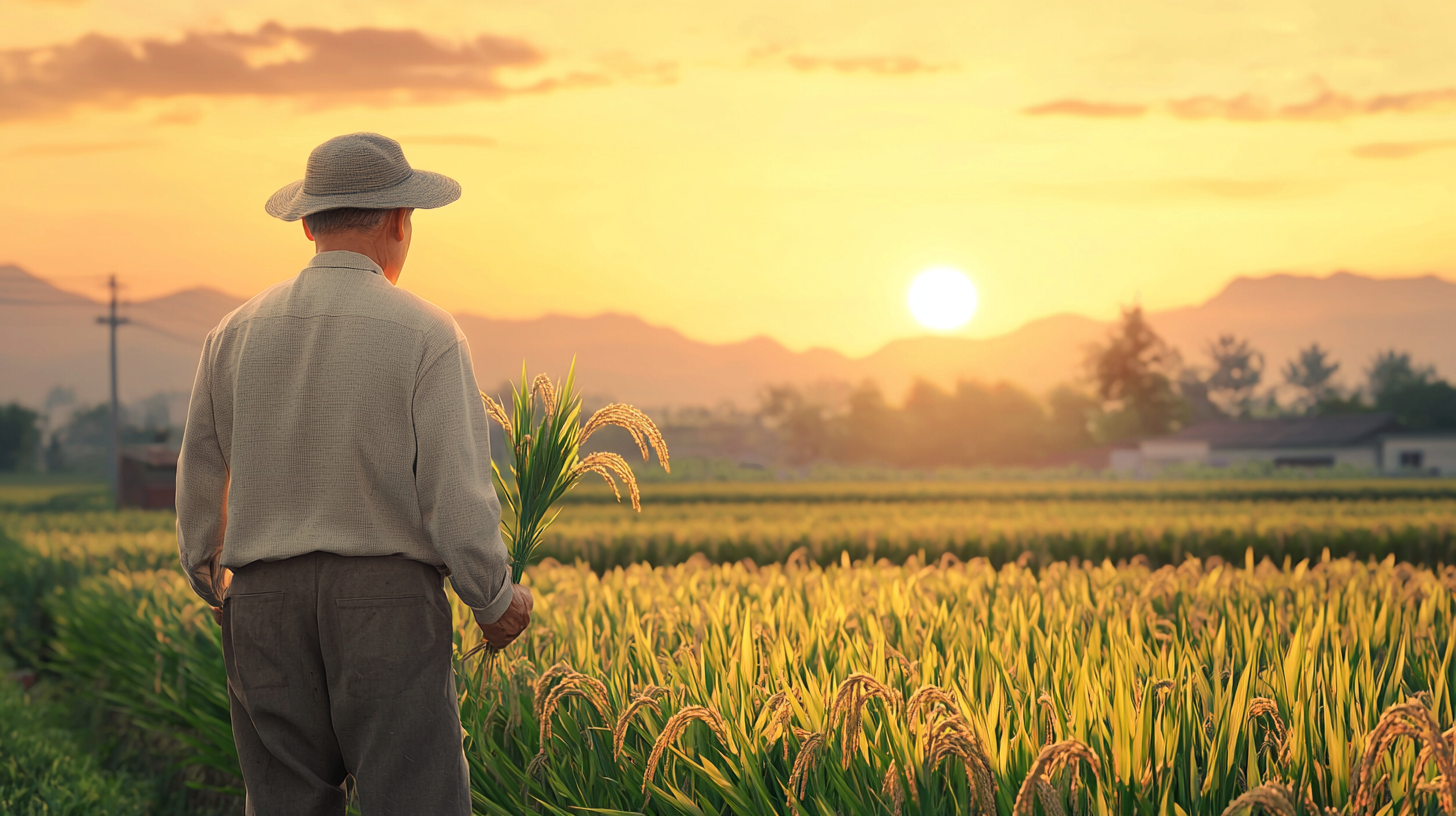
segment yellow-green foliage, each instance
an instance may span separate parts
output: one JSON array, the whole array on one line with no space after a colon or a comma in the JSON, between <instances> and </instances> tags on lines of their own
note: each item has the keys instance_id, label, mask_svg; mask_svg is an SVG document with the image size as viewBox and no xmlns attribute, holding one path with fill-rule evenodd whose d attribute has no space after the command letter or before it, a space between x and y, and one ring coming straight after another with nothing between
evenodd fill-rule
<instances>
[{"instance_id":1,"label":"yellow-green foliage","mask_svg":"<svg viewBox=\"0 0 1456 816\"><path fill-rule=\"evenodd\" d=\"M537 622L492 672L467 671L463 706L478 810L509 814L535 798L556 807L641 808L651 749L672 714L699 705L721 716L727 739L689 724L650 781L648 811L755 813L873 813L891 810L897 797L886 776L904 777L903 812L962 813L975 804L962 758L936 750L936 724L960 717L966 746L984 745L999 813L1010 813L1036 756L1047 743L1071 739L1088 746L1100 761L1100 780L1085 764L1050 776L1051 795L1085 812L1217 813L1244 791L1267 781L1286 782L1321 806L1346 807L1351 797L1352 770L1383 710L1416 695L1444 728L1452 725L1453 571L1433 572L1388 560L1374 565L1340 559L1278 567L1250 561L1240 566L1186 562L1177 568L1054 565L1037 573L1010 564L996 570L987 562L834 565L633 567L599 576L583 568L544 564L529 575L537 600ZM605 685L608 715L583 698L556 706L549 745L540 746L533 687L546 669L560 663ZM1425 813L1434 801L1413 791L1436 771L1416 771L1414 748L1385 754L1374 780L1388 773L1389 794ZM887 694L861 694L859 717L831 716L831 702L856 672L883 684ZM638 708L616 753L613 730L617 713L650 685L672 690L659 706ZM942 688L953 702L912 718L902 703L927 686ZM804 763L803 798L789 794L796 760L804 750L822 754ZM848 721L862 730L857 740L844 738ZM460 644L470 647L476 634L463 626ZM790 712L780 724L773 698Z\"/></svg>"},{"instance_id":2,"label":"yellow-green foliage","mask_svg":"<svg viewBox=\"0 0 1456 816\"><path fill-rule=\"evenodd\" d=\"M827 565L847 551L853 558L886 557L896 562L920 551L930 559L949 552L964 560L982 554L997 561L1013 560L1028 552L1041 563L1074 558L1130 558L1141 553L1156 563L1178 562L1187 554L1238 560L1249 547L1262 556L1318 559L1327 547L1333 554L1383 557L1388 554L1416 562L1456 561L1456 498L1409 498L1350 500L1298 498L1284 500L1164 498L1045 499L968 497L957 500L899 497L883 500L831 500L825 496L794 501L726 500L738 492L726 492L723 500L647 502L640 515L616 512L616 507L596 504L570 504L548 533L543 551L567 563L579 557L599 569L642 562L670 565L699 553L715 561L781 561L802 546L808 559Z\"/></svg>"},{"instance_id":3,"label":"yellow-green foliage","mask_svg":"<svg viewBox=\"0 0 1456 816\"><path fill-rule=\"evenodd\" d=\"M1236 495L1044 496L859 496L798 494L793 500L649 502L642 517L577 503L562 516L549 560L526 574L537 599L535 623L486 673L478 660L461 665L460 689L478 813L581 813L573 807L656 814L1011 813L1020 801L1024 812L1216 814L1245 793L1244 803L1438 812L1437 766L1452 754L1419 735L1451 728L1456 570L1418 568L1392 558L1324 559L1318 552L1352 542L1373 553L1425 546L1446 561L1456 502L1436 493L1341 500L1305 494L1257 502ZM52 676L134 724L175 738L179 759L212 769L205 784L227 787L230 755L219 647L212 619L175 572L170 515L71 513L0 517L14 544L0 541L0 590L29 587ZM661 565L594 571L571 559L614 550L634 528L676 538ZM997 562L935 557L935 541L991 552ZM1156 557L1118 566L1102 561L1102 552L1124 546ZM476 645L479 631L460 613L459 653ZM1156 569L1181 540L1185 555L1223 553ZM1317 553L1267 561L1237 546L1264 541L1254 552ZM1407 702L1400 719L1376 731L1382 713ZM1063 538L1080 562L1052 561ZM11 616L10 635L34 644L37 630L18 631ZM741 543L742 552L712 544L715 536ZM849 563L858 546L875 557Z\"/></svg>"}]
</instances>

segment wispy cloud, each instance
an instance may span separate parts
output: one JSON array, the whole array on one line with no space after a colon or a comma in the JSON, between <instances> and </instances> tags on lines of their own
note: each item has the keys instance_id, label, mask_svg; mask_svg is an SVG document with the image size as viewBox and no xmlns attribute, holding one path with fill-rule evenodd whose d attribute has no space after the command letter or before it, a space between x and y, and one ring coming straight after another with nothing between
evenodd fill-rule
<instances>
[{"instance_id":1,"label":"wispy cloud","mask_svg":"<svg viewBox=\"0 0 1456 816\"><path fill-rule=\"evenodd\" d=\"M1068 98L1058 100L1027 108L1023 111L1026 115L1039 116L1068 116L1094 118L1134 118L1142 116L1148 110L1146 105L1101 102Z\"/></svg>"},{"instance_id":2,"label":"wispy cloud","mask_svg":"<svg viewBox=\"0 0 1456 816\"><path fill-rule=\"evenodd\" d=\"M1351 154L1359 158L1376 159L1400 159L1413 157L1428 152L1456 149L1456 139L1368 143L1351 148Z\"/></svg>"},{"instance_id":3,"label":"wispy cloud","mask_svg":"<svg viewBox=\"0 0 1456 816\"><path fill-rule=\"evenodd\" d=\"M529 42L507 37L484 35L462 42L444 42L416 30L363 28L336 31L322 28L291 28L270 22L251 32L192 32L177 40L149 39L129 40L92 33L67 44L0 51L0 119L16 119L58 114L80 105L124 106L137 100L197 95L294 97L320 104L351 101L434 101L466 97L489 98L609 83L609 76L579 72L521 83L507 83L501 72L544 65L545 55Z\"/></svg>"},{"instance_id":4,"label":"wispy cloud","mask_svg":"<svg viewBox=\"0 0 1456 816\"><path fill-rule=\"evenodd\" d=\"M913 56L888 54L874 54L835 56L818 55L786 50L780 47L772 46L756 50L750 54L748 60L750 64L778 64L793 70L806 73L823 72L885 76L907 76L939 73L958 70L958 66L948 63L929 62Z\"/></svg>"},{"instance_id":5,"label":"wispy cloud","mask_svg":"<svg viewBox=\"0 0 1456 816\"><path fill-rule=\"evenodd\" d=\"M1164 100L1154 103L1133 103L1096 101L1068 98L1024 108L1024 115L1040 116L1054 115L1092 118L1133 117L1149 111L1157 111L1174 118L1193 121L1212 120L1243 122L1291 122L1338 121L1357 117L1387 114L1435 112L1456 110L1456 86L1410 92L1374 95L1365 97L1324 89L1301 101L1278 104L1264 97L1252 94L1229 96L1203 95Z\"/></svg>"}]
</instances>

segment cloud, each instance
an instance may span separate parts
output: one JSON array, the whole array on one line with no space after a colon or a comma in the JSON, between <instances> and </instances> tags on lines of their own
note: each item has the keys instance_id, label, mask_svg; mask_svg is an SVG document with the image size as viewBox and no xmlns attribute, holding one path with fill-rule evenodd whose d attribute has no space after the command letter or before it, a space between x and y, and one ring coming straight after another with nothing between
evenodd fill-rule
<instances>
[{"instance_id":1,"label":"cloud","mask_svg":"<svg viewBox=\"0 0 1456 816\"><path fill-rule=\"evenodd\" d=\"M860 74L884 76L903 76L938 73L957 70L957 66L949 63L931 63L912 56L896 55L824 56L787 51L778 47L771 46L756 50L749 55L749 64L777 63L799 72L810 73L823 71L847 74Z\"/></svg>"},{"instance_id":2,"label":"cloud","mask_svg":"<svg viewBox=\"0 0 1456 816\"><path fill-rule=\"evenodd\" d=\"M1456 139L1439 140L1372 143L1359 145L1351 149L1351 154L1359 158L1376 159L1400 159L1413 157L1423 153L1456 148Z\"/></svg>"},{"instance_id":3,"label":"cloud","mask_svg":"<svg viewBox=\"0 0 1456 816\"><path fill-rule=\"evenodd\" d=\"M546 57L532 44L516 39L485 34L460 43L443 42L415 30L363 28L336 31L319 28L291 28L269 22L252 32L192 32L177 40L147 39L132 41L93 33L66 44L0 51L0 121L55 115L81 105L124 106L141 99L171 98L191 95L293 97L324 104L349 101L434 101L459 98L489 98L603 84L610 79L599 74L575 73L515 85L502 80L502 71L541 66Z\"/></svg>"},{"instance_id":4,"label":"cloud","mask_svg":"<svg viewBox=\"0 0 1456 816\"><path fill-rule=\"evenodd\" d=\"M1147 110L1147 106L1140 105L1100 102L1067 98L1046 103L1024 109L1023 114L1035 116L1061 115L1094 118L1134 118L1142 116Z\"/></svg>"},{"instance_id":5,"label":"cloud","mask_svg":"<svg viewBox=\"0 0 1456 816\"><path fill-rule=\"evenodd\" d=\"M40 143L21 146L10 154L18 157L66 157L131 149L148 146L155 142L143 140L127 140L125 141L114 141L67 143Z\"/></svg>"},{"instance_id":6,"label":"cloud","mask_svg":"<svg viewBox=\"0 0 1456 816\"><path fill-rule=\"evenodd\" d=\"M1155 110L1177 119L1192 121L1215 120L1239 122L1292 122L1339 121L1357 117L1387 114L1435 112L1456 110L1456 86L1404 93L1386 94L1362 97L1323 88L1306 100L1280 105L1258 95L1248 94L1227 97L1203 95L1171 99L1152 104L1136 103L1098 102L1068 98L1022 109L1025 115L1054 115L1091 118L1140 115L1145 111Z\"/></svg>"}]
</instances>

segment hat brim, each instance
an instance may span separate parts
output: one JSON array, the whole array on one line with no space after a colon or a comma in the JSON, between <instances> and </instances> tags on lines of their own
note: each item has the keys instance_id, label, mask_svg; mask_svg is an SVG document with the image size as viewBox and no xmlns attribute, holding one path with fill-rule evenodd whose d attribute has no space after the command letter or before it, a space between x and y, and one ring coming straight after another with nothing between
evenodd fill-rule
<instances>
[{"instance_id":1,"label":"hat brim","mask_svg":"<svg viewBox=\"0 0 1456 816\"><path fill-rule=\"evenodd\" d=\"M461 184L446 176L429 171L413 170L410 176L400 183L380 190L323 195L311 195L303 191L304 181L300 180L285 186L272 195L265 205L266 212L271 216L290 222L322 211L339 208L391 209L404 207L426 209L440 207L456 201L461 195Z\"/></svg>"}]
</instances>

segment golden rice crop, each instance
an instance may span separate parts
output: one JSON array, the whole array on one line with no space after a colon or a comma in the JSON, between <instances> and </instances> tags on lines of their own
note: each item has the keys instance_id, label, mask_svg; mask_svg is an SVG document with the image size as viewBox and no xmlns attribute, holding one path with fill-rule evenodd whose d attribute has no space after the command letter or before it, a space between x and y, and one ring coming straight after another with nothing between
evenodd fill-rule
<instances>
[{"instance_id":1,"label":"golden rice crop","mask_svg":"<svg viewBox=\"0 0 1456 816\"><path fill-rule=\"evenodd\" d=\"M520 643L521 657L545 669L560 663L603 684L612 718L555 713L551 749L530 779L518 771L540 748L504 736L498 697L511 689L493 675L473 673L464 709L480 812L503 813L537 800L563 810L573 806L674 814L699 801L722 813L1086 813L1134 811L1152 803L1189 814L1222 812L1231 805L1279 808L1281 791L1296 808L1348 812L1392 802L1421 814L1443 806L1452 741L1436 724L1451 727L1456 570L1338 559L1278 565L1250 557L1240 566L1191 560L1177 567L1059 563L1036 571L1010 563L887 563L634 567L597 574L583 567L543 564L528 576L538 597L538 621ZM1400 735L1422 740L1407 751L1390 743ZM468 649L473 633L462 627L461 646Z\"/></svg>"}]
</instances>

